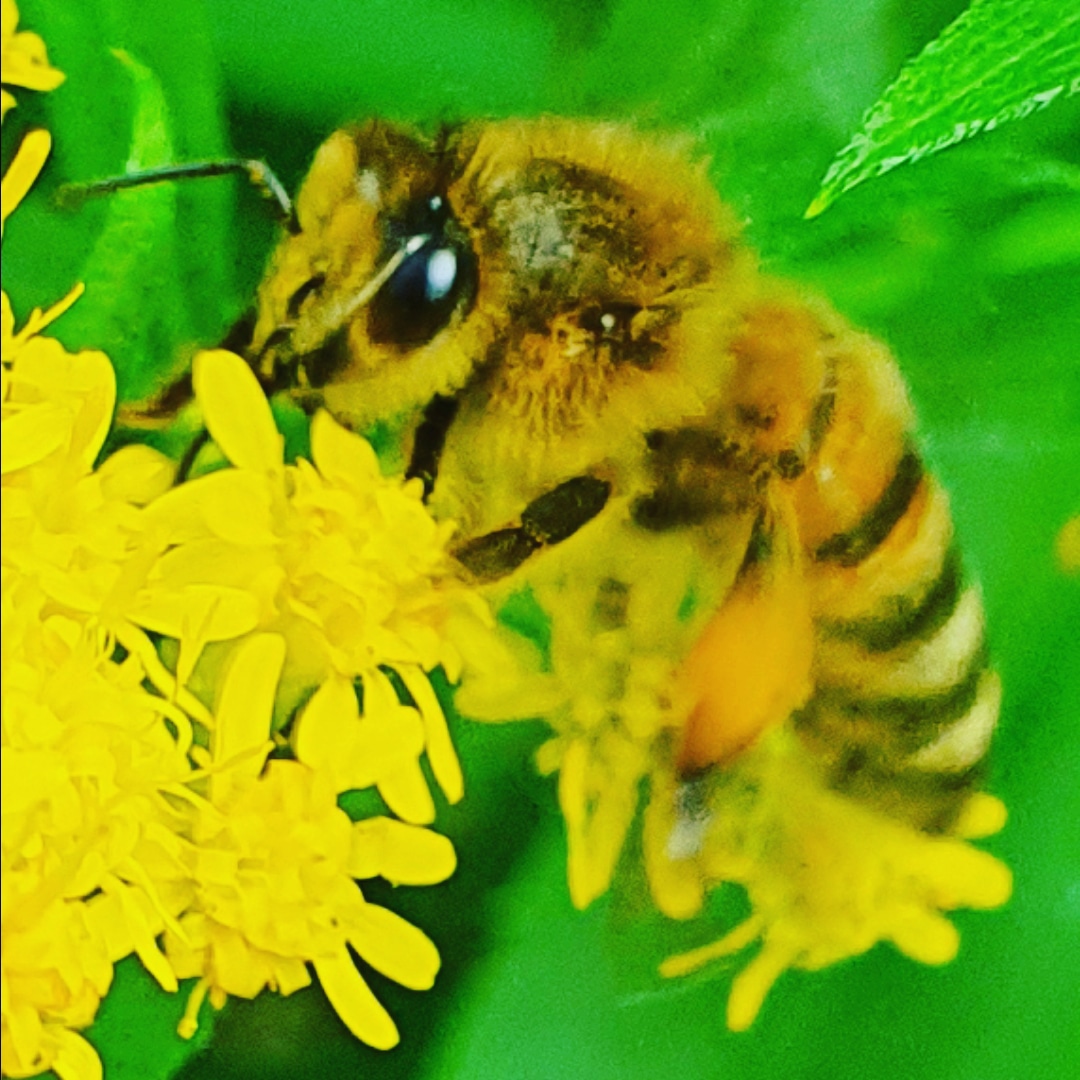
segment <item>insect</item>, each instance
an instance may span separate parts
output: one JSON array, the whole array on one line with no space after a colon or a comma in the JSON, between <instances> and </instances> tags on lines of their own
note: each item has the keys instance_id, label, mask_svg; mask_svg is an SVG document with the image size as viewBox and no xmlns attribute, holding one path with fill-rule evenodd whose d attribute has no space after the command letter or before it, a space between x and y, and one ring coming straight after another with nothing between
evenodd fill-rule
<instances>
[{"instance_id":1,"label":"insect","mask_svg":"<svg viewBox=\"0 0 1080 1080\"><path fill-rule=\"evenodd\" d=\"M447 127L434 140L379 120L336 133L321 147L297 199L295 228L281 240L261 287L243 351L266 388L320 403L357 429L392 420L410 476L421 477L432 512L459 524L454 553L463 573L499 601L527 587L550 619L554 666L567 669L557 693L546 676L515 705L520 716L560 710L563 740L551 750L570 833L570 888L580 907L604 890L612 875L648 755L666 756L689 803L698 779L733 762L769 728L790 718L832 787L925 831L945 830L979 780L999 708L1000 682L988 664L979 592L965 581L944 490L924 466L912 436L914 420L902 377L884 345L851 327L825 304L760 273L734 219L681 143L645 137L621 126L549 118ZM472 700L479 714L508 706Z\"/></svg>"}]
</instances>

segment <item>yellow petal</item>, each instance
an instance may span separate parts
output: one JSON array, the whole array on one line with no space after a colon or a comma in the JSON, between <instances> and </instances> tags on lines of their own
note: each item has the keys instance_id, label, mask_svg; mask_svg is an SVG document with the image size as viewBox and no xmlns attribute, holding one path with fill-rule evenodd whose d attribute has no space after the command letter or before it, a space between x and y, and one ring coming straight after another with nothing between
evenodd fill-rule
<instances>
[{"instance_id":1,"label":"yellow petal","mask_svg":"<svg viewBox=\"0 0 1080 1080\"><path fill-rule=\"evenodd\" d=\"M567 698L566 689L554 675L539 673L540 655L536 647L519 635L495 631L484 633L476 630L476 621L451 620L452 638L464 661L464 679L455 692L454 705L459 714L475 719L495 722L540 717L555 711Z\"/></svg>"},{"instance_id":2,"label":"yellow petal","mask_svg":"<svg viewBox=\"0 0 1080 1080\"><path fill-rule=\"evenodd\" d=\"M26 323L17 336L18 344L24 344L28 338L41 333L44 328L59 317L74 304L85 291L85 284L77 283L66 296L52 305L46 310L34 309L28 318ZM8 337L13 327L13 323L5 327L5 333Z\"/></svg>"},{"instance_id":3,"label":"yellow petal","mask_svg":"<svg viewBox=\"0 0 1080 1080\"><path fill-rule=\"evenodd\" d=\"M61 1080L103 1080L103 1069L101 1061L95 1049L82 1036L71 1030L61 1028L56 1030L54 1037L59 1049L51 1064L53 1070Z\"/></svg>"},{"instance_id":4,"label":"yellow petal","mask_svg":"<svg viewBox=\"0 0 1080 1080\"><path fill-rule=\"evenodd\" d=\"M297 721L294 745L300 760L331 780L336 791L368 787L411 767L419 775L418 759L423 747L423 730L418 711L400 704L392 685L383 673L373 669L364 674L364 716L360 718L356 694L351 681L341 677L330 678L312 698ZM402 787L401 799L410 806L411 775L389 783L393 792ZM432 817L422 817L422 824L433 819L434 807L424 782L421 813L426 814L429 806Z\"/></svg>"},{"instance_id":5,"label":"yellow petal","mask_svg":"<svg viewBox=\"0 0 1080 1080\"><path fill-rule=\"evenodd\" d=\"M966 905L975 908L989 909L998 907L1006 903L1012 895L1013 885L1012 871L1006 865L984 852L978 852L982 857L980 865L971 875L964 899Z\"/></svg>"},{"instance_id":6,"label":"yellow petal","mask_svg":"<svg viewBox=\"0 0 1080 1080\"><path fill-rule=\"evenodd\" d=\"M141 444L134 444L122 448L108 457L96 471L106 498L126 501L138 505L145 505L166 492L172 485L176 471L176 463L155 449Z\"/></svg>"},{"instance_id":7,"label":"yellow petal","mask_svg":"<svg viewBox=\"0 0 1080 1080\"><path fill-rule=\"evenodd\" d=\"M275 957L270 961L277 990L282 996L287 996L296 991L310 985L311 979L306 966L304 962L298 958L292 957Z\"/></svg>"},{"instance_id":8,"label":"yellow petal","mask_svg":"<svg viewBox=\"0 0 1080 1080\"><path fill-rule=\"evenodd\" d=\"M3 1018L10 1039L11 1049L25 1071L16 1075L33 1075L36 1070L31 1069L31 1063L37 1058L43 1035L43 1024L36 1008L12 995L5 994ZM5 1053L4 1065L6 1072L7 1062ZM3 1050L7 1050L6 1039Z\"/></svg>"},{"instance_id":9,"label":"yellow petal","mask_svg":"<svg viewBox=\"0 0 1080 1080\"><path fill-rule=\"evenodd\" d=\"M51 137L47 131L40 129L29 132L23 139L12 162L0 183L0 235L2 235L3 225L31 188L48 157L51 147Z\"/></svg>"},{"instance_id":10,"label":"yellow petal","mask_svg":"<svg viewBox=\"0 0 1080 1080\"><path fill-rule=\"evenodd\" d=\"M439 952L426 934L394 912L376 905L364 904L361 910L349 920L349 941L367 963L391 979L411 989L426 990L432 986L440 965Z\"/></svg>"},{"instance_id":11,"label":"yellow petal","mask_svg":"<svg viewBox=\"0 0 1080 1080\"><path fill-rule=\"evenodd\" d=\"M339 785L345 775L342 762L350 757L356 728L359 724L359 704L352 683L342 677L331 677L319 687L305 707L297 721L294 745L297 758L304 764L331 777L336 790L348 790ZM372 771L368 783L357 786L368 786L374 782L375 775Z\"/></svg>"},{"instance_id":12,"label":"yellow petal","mask_svg":"<svg viewBox=\"0 0 1080 1080\"><path fill-rule=\"evenodd\" d=\"M216 803L227 797L238 778L257 777L272 746L269 737L275 695L286 652L284 639L278 634L257 634L242 642L231 657L223 681L216 712L216 723L212 737L212 749L216 765L236 760L236 765L211 777L211 796Z\"/></svg>"},{"instance_id":13,"label":"yellow petal","mask_svg":"<svg viewBox=\"0 0 1080 1080\"><path fill-rule=\"evenodd\" d=\"M221 538L240 545L254 545L265 544L274 540L274 521L271 489L262 478L250 471L221 471L204 479L215 481L204 488L203 516L211 530Z\"/></svg>"},{"instance_id":14,"label":"yellow petal","mask_svg":"<svg viewBox=\"0 0 1080 1080\"><path fill-rule=\"evenodd\" d=\"M72 441L73 452L79 454L83 466L88 472L92 467L111 429L116 399L116 376L112 363L104 353L95 351L82 351L72 358L73 365L79 368L80 381L91 385L76 421Z\"/></svg>"},{"instance_id":15,"label":"yellow petal","mask_svg":"<svg viewBox=\"0 0 1080 1080\"><path fill-rule=\"evenodd\" d=\"M330 957L314 959L314 966L324 992L339 1016L353 1034L367 1044L377 1049L390 1049L399 1042L398 1031L392 1019L375 997L357 970L346 949L344 949Z\"/></svg>"},{"instance_id":16,"label":"yellow petal","mask_svg":"<svg viewBox=\"0 0 1080 1080\"><path fill-rule=\"evenodd\" d=\"M668 917L686 919L700 911L704 898L704 882L698 862L694 857L673 858L669 851L677 822L675 810L675 796L670 783L661 787L660 778L654 775L650 800L644 815L642 841L645 866L651 893L658 908Z\"/></svg>"},{"instance_id":17,"label":"yellow petal","mask_svg":"<svg viewBox=\"0 0 1080 1080\"><path fill-rule=\"evenodd\" d=\"M168 961L158 948L155 938L160 928L151 924L151 916L157 917L141 891L123 884L115 879L104 878L102 882L104 892L119 902L114 912L123 922L123 927L114 927L113 932L117 938L126 935L143 965L165 990L175 993L178 988L176 977Z\"/></svg>"},{"instance_id":18,"label":"yellow petal","mask_svg":"<svg viewBox=\"0 0 1080 1080\"><path fill-rule=\"evenodd\" d=\"M386 674L374 666L363 673L364 715L369 718L393 715L401 706L396 689Z\"/></svg>"},{"instance_id":19,"label":"yellow petal","mask_svg":"<svg viewBox=\"0 0 1080 1080\"><path fill-rule=\"evenodd\" d=\"M959 837L966 839L977 839L993 835L1002 829L1007 821L1008 813L1006 806L1000 799L983 792L977 792L969 797L951 831Z\"/></svg>"},{"instance_id":20,"label":"yellow petal","mask_svg":"<svg viewBox=\"0 0 1080 1080\"><path fill-rule=\"evenodd\" d=\"M418 825L429 824L435 820L435 805L418 761L412 760L393 771L379 775L378 790L392 812L406 821Z\"/></svg>"},{"instance_id":21,"label":"yellow petal","mask_svg":"<svg viewBox=\"0 0 1080 1080\"><path fill-rule=\"evenodd\" d=\"M202 652L208 642L223 598L216 590L196 590L186 589L182 598L184 602L181 612L181 620L179 637L179 654L176 661L176 678L181 685L187 685Z\"/></svg>"},{"instance_id":22,"label":"yellow petal","mask_svg":"<svg viewBox=\"0 0 1080 1080\"><path fill-rule=\"evenodd\" d=\"M4 361L9 359L6 352L7 345L14 335L14 317L9 298L5 291L0 290L0 340L5 346Z\"/></svg>"},{"instance_id":23,"label":"yellow petal","mask_svg":"<svg viewBox=\"0 0 1080 1080\"><path fill-rule=\"evenodd\" d=\"M2 82L31 89L50 90L61 84L65 77L63 73L49 66L44 42L38 34L29 31L15 32L18 24L19 14L15 0L3 0L4 37L2 65Z\"/></svg>"},{"instance_id":24,"label":"yellow petal","mask_svg":"<svg viewBox=\"0 0 1080 1080\"><path fill-rule=\"evenodd\" d=\"M456 855L450 839L427 829L381 816L353 823L348 873L355 878L382 877L394 884L424 885L438 883L450 877L456 867Z\"/></svg>"},{"instance_id":25,"label":"yellow petal","mask_svg":"<svg viewBox=\"0 0 1080 1080\"><path fill-rule=\"evenodd\" d=\"M427 676L420 668L409 665L400 665L396 669L419 710L424 726L426 751L435 777L448 801L452 804L457 803L465 795L462 770L449 731L444 712Z\"/></svg>"},{"instance_id":26,"label":"yellow petal","mask_svg":"<svg viewBox=\"0 0 1080 1080\"><path fill-rule=\"evenodd\" d=\"M793 964L796 954L792 947L767 942L758 955L734 980L729 998L727 1012L727 1025L731 1031L744 1031L751 1025L758 1014L765 998L779 976Z\"/></svg>"},{"instance_id":27,"label":"yellow petal","mask_svg":"<svg viewBox=\"0 0 1080 1080\"><path fill-rule=\"evenodd\" d=\"M251 473L234 470L221 470L186 482L166 492L147 507L147 522L166 535L173 544L206 537L209 530L222 539L241 544L266 543L274 539L271 529L273 523L270 494L264 479Z\"/></svg>"},{"instance_id":28,"label":"yellow petal","mask_svg":"<svg viewBox=\"0 0 1080 1080\"><path fill-rule=\"evenodd\" d=\"M2 769L3 814L23 814L40 801L47 800L53 792L66 782L68 774L68 764L60 753L49 750L20 750L5 746L0 754Z\"/></svg>"},{"instance_id":29,"label":"yellow petal","mask_svg":"<svg viewBox=\"0 0 1080 1080\"><path fill-rule=\"evenodd\" d=\"M944 964L955 958L959 947L959 935L953 924L943 916L923 909L912 908L894 920L889 929L889 934L901 950L909 956L925 964Z\"/></svg>"},{"instance_id":30,"label":"yellow petal","mask_svg":"<svg viewBox=\"0 0 1080 1080\"><path fill-rule=\"evenodd\" d=\"M708 945L666 959L659 967L660 974L665 978L678 977L694 971L715 959L740 951L754 941L762 932L764 921L760 916L751 916L719 940Z\"/></svg>"},{"instance_id":31,"label":"yellow petal","mask_svg":"<svg viewBox=\"0 0 1080 1080\"><path fill-rule=\"evenodd\" d=\"M226 350L210 350L196 356L193 367L193 385L196 397L202 409L207 429L224 454L235 466L265 474L281 473L283 440L275 425L270 407L253 371L241 358Z\"/></svg>"},{"instance_id":32,"label":"yellow petal","mask_svg":"<svg viewBox=\"0 0 1080 1080\"><path fill-rule=\"evenodd\" d=\"M568 831L577 832L583 828L586 817L586 780L588 760L588 750L584 740L576 739L567 746L563 755L559 778L558 792L560 807L564 817Z\"/></svg>"},{"instance_id":33,"label":"yellow petal","mask_svg":"<svg viewBox=\"0 0 1080 1080\"><path fill-rule=\"evenodd\" d=\"M3 420L2 429L3 437L0 449L0 471L5 475L38 463L65 443L70 435L72 418L70 410L54 403L44 403L37 405L29 406Z\"/></svg>"},{"instance_id":34,"label":"yellow petal","mask_svg":"<svg viewBox=\"0 0 1080 1080\"><path fill-rule=\"evenodd\" d=\"M314 418L311 427L312 459L325 479L347 488L364 487L380 476L377 457L372 447L366 440L342 427L325 410L320 410Z\"/></svg>"},{"instance_id":35,"label":"yellow petal","mask_svg":"<svg viewBox=\"0 0 1080 1080\"><path fill-rule=\"evenodd\" d=\"M179 639L197 627L203 641L229 640L251 631L258 623L258 606L255 598L242 590L210 585L187 585L180 593L156 592L140 593L124 612L132 622L151 631Z\"/></svg>"},{"instance_id":36,"label":"yellow petal","mask_svg":"<svg viewBox=\"0 0 1080 1080\"><path fill-rule=\"evenodd\" d=\"M230 928L215 924L212 932L213 942L213 971L216 985L229 994L250 999L255 997L265 987L270 975L269 966L256 950L250 948L241 933Z\"/></svg>"},{"instance_id":37,"label":"yellow petal","mask_svg":"<svg viewBox=\"0 0 1080 1080\"><path fill-rule=\"evenodd\" d=\"M607 889L627 831L636 811L638 800L638 781L644 766L643 751L619 733L590 744L580 739L571 744L565 755L559 777L559 799L567 827L568 851L568 883L572 902L582 910Z\"/></svg>"},{"instance_id":38,"label":"yellow petal","mask_svg":"<svg viewBox=\"0 0 1080 1080\"><path fill-rule=\"evenodd\" d=\"M565 739L559 736L546 740L538 749L535 754L535 761L537 770L541 776L548 776L560 768L567 746Z\"/></svg>"}]
</instances>

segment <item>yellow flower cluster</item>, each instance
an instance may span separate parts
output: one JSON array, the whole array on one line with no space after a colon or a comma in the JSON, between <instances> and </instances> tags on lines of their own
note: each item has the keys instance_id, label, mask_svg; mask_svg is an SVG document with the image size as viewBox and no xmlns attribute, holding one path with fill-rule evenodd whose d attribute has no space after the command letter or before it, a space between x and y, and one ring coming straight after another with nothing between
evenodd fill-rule
<instances>
[{"instance_id":1,"label":"yellow flower cluster","mask_svg":"<svg viewBox=\"0 0 1080 1080\"><path fill-rule=\"evenodd\" d=\"M717 942L667 960L660 968L665 977L685 974L718 957L733 954L760 940L761 948L732 984L726 1022L735 1031L751 1025L775 980L788 968L820 969L889 940L914 960L935 965L954 959L960 941L954 925L940 913L961 907L992 908L1003 904L1011 894L1011 873L1000 861L964 841L998 832L1005 822L1005 808L997 798L979 792L971 796L950 834L932 836L829 789L798 737L785 725L771 730L730 769L714 778L714 785L688 815L687 797L671 773L656 772L644 829L645 860L654 899L665 914L684 919L700 911L705 891L730 881L746 888L753 914ZM688 826L698 833L681 850L677 840Z\"/></svg>"},{"instance_id":2,"label":"yellow flower cluster","mask_svg":"<svg viewBox=\"0 0 1080 1080\"><path fill-rule=\"evenodd\" d=\"M64 1080L97 1080L103 1073L96 1050L77 1032L91 1023L118 961L133 952L166 991L196 978L180 1034L191 1035L204 997L220 1008L228 994L252 997L266 987L287 994L309 983L309 963L341 1017L359 1038L382 1049L398 1042L397 1028L353 964L350 947L380 972L413 989L430 988L440 964L437 949L419 929L365 898L357 880L381 877L395 884L433 884L450 876L457 860L450 841L426 828L436 809L419 763L423 754L449 802L463 796L462 773L427 673L441 663L453 678L461 664L453 640L485 633L486 609L446 574L447 528L435 526L422 504L420 486L381 477L370 446L322 414L312 426L313 461L287 466L267 402L244 361L224 351L199 356L194 381L209 432L232 465L176 486L173 462L145 446L127 446L97 463L112 423L116 392L113 366L101 352L72 353L41 331L79 297L78 289L48 312L34 311L18 333L6 293L3 297L2 675L3 679L3 1001L0 1064L6 1076L29 1077L51 1068ZM49 153L49 135L31 132L3 180L5 219L32 184ZM337 804L339 792L375 786L394 815L352 822ZM5 39L5 82L11 48L44 57L31 34ZM289 722L295 758L266 762Z\"/></svg>"}]
</instances>

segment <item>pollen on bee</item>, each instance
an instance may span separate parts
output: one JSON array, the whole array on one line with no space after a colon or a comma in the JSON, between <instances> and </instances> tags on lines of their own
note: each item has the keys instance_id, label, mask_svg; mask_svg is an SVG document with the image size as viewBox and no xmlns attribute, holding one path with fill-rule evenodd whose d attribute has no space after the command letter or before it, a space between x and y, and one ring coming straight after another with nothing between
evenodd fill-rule
<instances>
[{"instance_id":1,"label":"pollen on bee","mask_svg":"<svg viewBox=\"0 0 1080 1080\"><path fill-rule=\"evenodd\" d=\"M357 175L356 186L358 192L364 200L377 207L381 201L381 195L379 179L375 171L371 169L364 169Z\"/></svg>"}]
</instances>

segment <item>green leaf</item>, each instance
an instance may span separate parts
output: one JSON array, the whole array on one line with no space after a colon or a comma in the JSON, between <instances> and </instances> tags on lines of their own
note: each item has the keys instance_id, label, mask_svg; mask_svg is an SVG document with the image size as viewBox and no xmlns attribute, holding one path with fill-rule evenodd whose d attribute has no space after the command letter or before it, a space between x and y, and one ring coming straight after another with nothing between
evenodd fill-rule
<instances>
[{"instance_id":1,"label":"green leaf","mask_svg":"<svg viewBox=\"0 0 1080 1080\"><path fill-rule=\"evenodd\" d=\"M1010 120L1023 119L1080 90L1080 10L1070 10L1058 0L975 0L971 7L923 50L864 116L861 129L834 160L805 216L816 217L843 192L862 182L986 132Z\"/></svg>"},{"instance_id":2,"label":"green leaf","mask_svg":"<svg viewBox=\"0 0 1080 1080\"><path fill-rule=\"evenodd\" d=\"M81 300L50 330L70 349L103 348L117 367L121 397L143 397L165 373L175 372L199 347L217 343L252 291L248 282L238 288L233 258L236 196L258 202L244 187L222 180L167 185L89 201L76 212L58 210L52 198L58 186L113 177L142 164L212 159L227 155L220 94L200 0L177 0L166 9L150 8L133 0L88 0L84 5L25 0L20 5L20 25L43 36L51 62L68 76L64 84L46 95L23 91L2 132L5 162L28 127L45 126L54 134L53 154L37 184L10 223L4 240L6 284L19 323L33 307L48 305L81 280L88 286ZM117 59L118 49L136 61L134 68Z\"/></svg>"},{"instance_id":3,"label":"green leaf","mask_svg":"<svg viewBox=\"0 0 1080 1080\"><path fill-rule=\"evenodd\" d=\"M176 1030L186 1006L194 980L185 980L176 994L167 993L149 975L133 955L117 964L112 985L100 1008L94 1024L84 1033L100 1054L107 1080L163 1080L174 1075L183 1062L207 1044L214 1026L214 1010L204 1001L199 1014L199 1028L191 1040L181 1039Z\"/></svg>"},{"instance_id":4,"label":"green leaf","mask_svg":"<svg viewBox=\"0 0 1080 1080\"><path fill-rule=\"evenodd\" d=\"M108 199L105 222L81 274L90 301L76 306L65 321L63 333L94 343L114 360L123 397L133 382L138 386L145 381L144 369L153 365L159 345L177 337L180 312L174 298L180 294L173 243L176 195L172 185L160 185L114 195ZM175 158L167 105L159 79L135 57L119 50L115 57L132 79L134 108L127 170L133 171L170 163ZM147 252L154 252L155 259L147 260ZM140 315L132 317L136 305Z\"/></svg>"}]
</instances>

